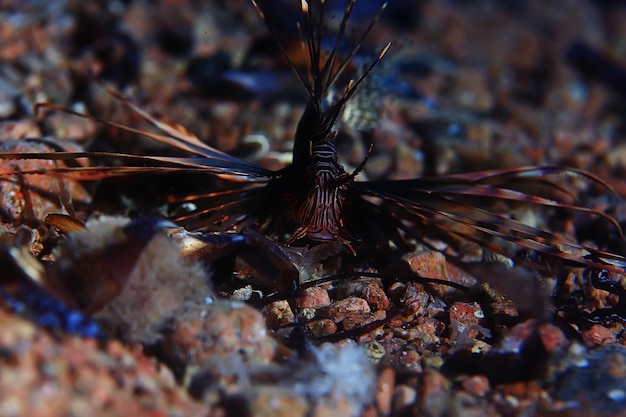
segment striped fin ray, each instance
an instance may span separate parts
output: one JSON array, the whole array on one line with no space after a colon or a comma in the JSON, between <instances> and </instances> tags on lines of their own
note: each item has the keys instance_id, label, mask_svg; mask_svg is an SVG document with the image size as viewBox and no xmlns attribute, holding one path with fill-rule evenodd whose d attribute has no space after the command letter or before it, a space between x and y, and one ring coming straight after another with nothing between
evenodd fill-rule
<instances>
[{"instance_id":1,"label":"striped fin ray","mask_svg":"<svg viewBox=\"0 0 626 417\"><path fill-rule=\"evenodd\" d=\"M359 192L362 200L354 204L362 206L364 196L376 198L383 217L394 217L396 229L419 240L424 239L422 233L432 227L445 235L454 236L473 242L492 251L515 259L519 257L503 243L513 244L516 248L534 251L550 258L556 258L573 265L606 268L626 268L626 258L578 243L561 235L512 219L505 213L487 208L489 204L476 204L476 200L487 202L497 202L504 201L564 209L573 212L579 212L600 217L613 225L618 233L622 232L616 220L602 212L572 203L521 192L510 187L507 183L515 184L515 180L531 181L535 176L563 175L583 178L610 190L607 185L592 175L579 171L556 167L529 167L517 169L488 171L437 178L409 180L352 183L349 187ZM547 185L551 181L545 180L542 185ZM397 236L390 240L397 241Z\"/></svg>"}]
</instances>

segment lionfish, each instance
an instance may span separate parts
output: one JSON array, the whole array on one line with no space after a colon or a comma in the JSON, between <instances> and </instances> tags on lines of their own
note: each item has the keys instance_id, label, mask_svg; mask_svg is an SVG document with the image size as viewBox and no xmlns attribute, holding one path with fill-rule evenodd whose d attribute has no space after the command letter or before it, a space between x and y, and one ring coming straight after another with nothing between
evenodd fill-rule
<instances>
[{"instance_id":1,"label":"lionfish","mask_svg":"<svg viewBox=\"0 0 626 417\"><path fill-rule=\"evenodd\" d=\"M341 18L331 48L326 48L329 32L324 23L329 8L325 0L301 0L300 40L307 59L306 69L294 64L265 14L267 10L262 3L252 0L253 5L278 42L287 63L299 80L308 96L308 102L296 129L291 164L279 170L268 170L211 147L183 129L164 122L143 110L113 90L108 91L129 109L151 123L160 133L141 130L111 121L102 120L51 104L37 104L38 108L66 112L151 139L193 155L188 157L154 156L99 152L2 153L1 159L41 159L66 162L86 157L107 158L123 161L122 165L100 167L68 166L19 172L19 176L30 174L41 174L82 181L137 174L165 174L176 172L217 176L225 180L227 187L183 196L173 194L168 199L168 204L192 206L194 210L175 213L173 220L192 230L239 231L251 229L287 245L322 242L339 242L348 245L355 254L368 253L378 259L389 259L388 254L404 254L411 250L412 242L425 242L430 237L443 240L473 242L488 250L533 267L544 267L549 260L577 266L614 270L626 269L626 259L622 256L587 246L544 229L515 220L502 207L511 203L567 210L602 217L622 233L616 220L604 213L574 203L569 192L556 181L559 177L574 177L611 189L602 180L584 171L556 166L535 166L404 180L358 181L358 175L367 162L367 157L350 173L338 161L336 123L347 103L355 94L376 65L390 49L391 43L386 44L358 77L350 65L384 9L385 4L357 38L350 50L344 51L348 33L348 24L356 0L349 0ZM546 193L527 191L529 185L550 190L550 198ZM0 173L5 180L15 180L16 172Z\"/></svg>"}]
</instances>

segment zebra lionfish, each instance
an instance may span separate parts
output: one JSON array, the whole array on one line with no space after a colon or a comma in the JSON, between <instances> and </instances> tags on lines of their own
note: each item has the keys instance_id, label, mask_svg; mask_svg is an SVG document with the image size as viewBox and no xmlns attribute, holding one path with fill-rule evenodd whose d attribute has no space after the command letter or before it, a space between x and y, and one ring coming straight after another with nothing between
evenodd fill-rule
<instances>
[{"instance_id":1,"label":"zebra lionfish","mask_svg":"<svg viewBox=\"0 0 626 417\"><path fill-rule=\"evenodd\" d=\"M81 114L50 104L39 104L42 108L67 112L165 143L193 155L189 157L144 156L93 152L5 153L0 155L1 159L41 159L67 161L83 157L111 158L126 163L113 167L56 167L45 171L31 170L19 174L43 174L81 180L90 180L141 173L160 174L183 172L218 176L228 181L228 188L182 196L173 194L167 201L174 206L192 202L196 210L176 214L172 219L189 228L222 231L252 229L287 244L316 241L337 241L348 244L356 254L368 252L378 259L389 259L388 254L401 254L410 250L412 240L421 241L430 235L474 242L492 251L534 266L542 265L519 254L530 250L546 258L576 265L620 270L626 267L625 257L586 246L551 232L516 221L503 212L490 208L494 202L510 202L556 208L599 216L619 228L617 222L608 215L571 202L567 199L520 191L520 185L537 184L553 188L555 196L566 194L554 180L558 177L577 177L608 188L601 180L584 171L554 166L536 166L444 176L403 180L358 181L358 175L367 162L367 157L350 173L338 161L335 124L346 104L354 95L374 67L388 51L391 44L387 42L358 78L351 74L350 64L384 9L384 4L347 52L343 52L348 35L348 27L355 0L348 1L330 49L325 48L329 34L324 22L329 9L325 0L301 0L300 40L306 52L307 64L305 70L295 64L281 44L268 13L267 1L251 1L281 46L284 57L306 91L309 100L295 132L292 163L284 168L274 171L262 168L213 148L189 133L158 120L114 91L109 91L128 108L153 124L161 133L148 132ZM14 172L0 173L4 179L10 179Z\"/></svg>"}]
</instances>

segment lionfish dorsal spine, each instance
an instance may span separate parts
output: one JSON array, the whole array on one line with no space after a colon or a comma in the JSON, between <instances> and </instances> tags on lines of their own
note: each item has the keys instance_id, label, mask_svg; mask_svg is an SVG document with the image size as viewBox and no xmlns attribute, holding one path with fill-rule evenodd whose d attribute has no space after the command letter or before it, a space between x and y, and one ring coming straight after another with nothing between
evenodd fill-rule
<instances>
[{"instance_id":1,"label":"lionfish dorsal spine","mask_svg":"<svg viewBox=\"0 0 626 417\"><path fill-rule=\"evenodd\" d=\"M387 2L383 3L375 16L369 23L352 47L350 51L343 59L339 61L339 53L348 29L348 23L354 6L357 0L349 0L344 11L333 45L324 60L323 44L327 2L323 0L300 0L302 19L297 23L300 35L300 41L307 60L306 72L300 71L290 57L283 43L256 0L251 0L260 18L265 22L276 42L287 64L296 75L307 92L310 99L310 107L319 114L321 120L329 132L346 102L356 93L363 81L387 52L391 46L391 42L387 43L367 68L358 78L351 80L341 96L324 109L323 102L358 52L367 37L387 6ZM317 1L319 6L316 11L312 6Z\"/></svg>"}]
</instances>

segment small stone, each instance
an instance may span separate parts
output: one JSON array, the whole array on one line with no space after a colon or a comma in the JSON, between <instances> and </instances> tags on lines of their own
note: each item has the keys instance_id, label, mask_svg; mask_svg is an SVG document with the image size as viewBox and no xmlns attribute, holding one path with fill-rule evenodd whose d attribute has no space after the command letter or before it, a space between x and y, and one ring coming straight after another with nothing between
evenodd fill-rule
<instances>
[{"instance_id":1,"label":"small stone","mask_svg":"<svg viewBox=\"0 0 626 417\"><path fill-rule=\"evenodd\" d=\"M360 328L365 326L377 320L376 316L370 313L362 314L352 314L348 316L343 320L341 321L341 325L344 330L350 330Z\"/></svg>"},{"instance_id":2,"label":"small stone","mask_svg":"<svg viewBox=\"0 0 626 417\"><path fill-rule=\"evenodd\" d=\"M416 400L417 396L417 392L414 388L410 386L405 384L397 385L394 390L392 400L392 408L395 414L402 415L400 411L406 410L414 404Z\"/></svg>"},{"instance_id":3,"label":"small stone","mask_svg":"<svg viewBox=\"0 0 626 417\"><path fill-rule=\"evenodd\" d=\"M388 415L391 411L394 392L395 380L395 373L393 369L389 368L384 368L380 373L378 378L376 400L377 408L379 412L378 415Z\"/></svg>"},{"instance_id":4,"label":"small stone","mask_svg":"<svg viewBox=\"0 0 626 417\"><path fill-rule=\"evenodd\" d=\"M366 278L368 279L361 279L346 283L339 288L337 293L339 298L350 296L355 296L365 299L374 310L384 310L388 309L390 305L390 301L383 287L380 279Z\"/></svg>"},{"instance_id":5,"label":"small stone","mask_svg":"<svg viewBox=\"0 0 626 417\"><path fill-rule=\"evenodd\" d=\"M371 312L369 305L364 299L356 297L349 297L336 302L324 309L328 316L336 322L341 322L350 316L366 314Z\"/></svg>"},{"instance_id":6,"label":"small stone","mask_svg":"<svg viewBox=\"0 0 626 417\"><path fill-rule=\"evenodd\" d=\"M516 317L520 314L517 307L512 300L504 299L506 300L501 300L490 304L492 314L505 316Z\"/></svg>"},{"instance_id":7,"label":"small stone","mask_svg":"<svg viewBox=\"0 0 626 417\"><path fill-rule=\"evenodd\" d=\"M425 290L423 285L413 282L411 282L406 285L405 293L403 297L406 314L410 313L419 316L425 315L427 306L428 306L430 299L429 293Z\"/></svg>"},{"instance_id":8,"label":"small stone","mask_svg":"<svg viewBox=\"0 0 626 417\"><path fill-rule=\"evenodd\" d=\"M317 337L322 337L337 333L337 324L333 320L327 319L322 319L320 320L316 320L309 324L308 326L313 334Z\"/></svg>"},{"instance_id":9,"label":"small stone","mask_svg":"<svg viewBox=\"0 0 626 417\"><path fill-rule=\"evenodd\" d=\"M431 321L426 321L415 326L408 331L408 335L407 340L412 341L418 341L422 346L426 347L439 342L439 338L437 335L437 330L434 323Z\"/></svg>"},{"instance_id":10,"label":"small stone","mask_svg":"<svg viewBox=\"0 0 626 417\"><path fill-rule=\"evenodd\" d=\"M433 251L425 251L423 252L413 253L406 256L405 259L413 271L420 276L445 280L447 279L447 274L445 257L442 253Z\"/></svg>"},{"instance_id":11,"label":"small stone","mask_svg":"<svg viewBox=\"0 0 626 417\"><path fill-rule=\"evenodd\" d=\"M446 262L446 259L442 252L428 250L428 251L419 252L408 254L403 258L409 265L413 271L420 276L458 283L463 285L470 286L476 282L468 273L453 265ZM448 286L442 285L432 285L432 292L437 295L440 296L456 290Z\"/></svg>"},{"instance_id":12,"label":"small stone","mask_svg":"<svg viewBox=\"0 0 626 417\"><path fill-rule=\"evenodd\" d=\"M540 325L538 331L543 345L547 352L550 352L559 348L566 345L568 341L564 333L559 328L552 324L547 323Z\"/></svg>"},{"instance_id":13,"label":"small stone","mask_svg":"<svg viewBox=\"0 0 626 417\"><path fill-rule=\"evenodd\" d=\"M0 122L0 142L11 141L15 141L26 138L30 138L41 137L41 131L35 122L31 120L12 120L8 121L4 121Z\"/></svg>"},{"instance_id":14,"label":"small stone","mask_svg":"<svg viewBox=\"0 0 626 417\"><path fill-rule=\"evenodd\" d=\"M598 324L594 324L591 328L587 330L582 333L582 338L585 343L589 346L604 345L614 343L616 339L614 334L610 330L605 327Z\"/></svg>"},{"instance_id":15,"label":"small stone","mask_svg":"<svg viewBox=\"0 0 626 417\"><path fill-rule=\"evenodd\" d=\"M266 320L267 325L274 328L295 322L295 317L287 300L280 300L271 303L264 308L264 312Z\"/></svg>"},{"instance_id":16,"label":"small stone","mask_svg":"<svg viewBox=\"0 0 626 417\"><path fill-rule=\"evenodd\" d=\"M403 298L406 291L406 286L404 283L400 282L395 282L389 287L388 292L389 296L391 297L394 302L399 303L402 299Z\"/></svg>"},{"instance_id":17,"label":"small stone","mask_svg":"<svg viewBox=\"0 0 626 417\"><path fill-rule=\"evenodd\" d=\"M462 383L463 388L469 393L473 395L481 397L485 395L488 391L490 387L489 384L489 380L485 376L481 375L474 375L464 380Z\"/></svg>"},{"instance_id":18,"label":"small stone","mask_svg":"<svg viewBox=\"0 0 626 417\"><path fill-rule=\"evenodd\" d=\"M309 407L306 399L302 395L285 388L277 386L261 386L255 390L254 397L250 404L251 410L254 410L254 415L260 417L302 417L306 416Z\"/></svg>"},{"instance_id":19,"label":"small stone","mask_svg":"<svg viewBox=\"0 0 626 417\"><path fill-rule=\"evenodd\" d=\"M362 297L368 302L368 304L376 310L384 310L388 309L390 305L390 301L381 285L380 281L372 281L367 284L363 289Z\"/></svg>"},{"instance_id":20,"label":"small stone","mask_svg":"<svg viewBox=\"0 0 626 417\"><path fill-rule=\"evenodd\" d=\"M300 296L296 298L295 302L295 306L300 309L308 308L313 309L318 309L329 306L331 303L327 290L320 287L311 287L305 289Z\"/></svg>"},{"instance_id":21,"label":"small stone","mask_svg":"<svg viewBox=\"0 0 626 417\"><path fill-rule=\"evenodd\" d=\"M338 398L331 401L329 400L321 399L314 404L312 410L307 416L314 417L332 417L349 416L354 415L354 406L350 401L345 398Z\"/></svg>"},{"instance_id":22,"label":"small stone","mask_svg":"<svg viewBox=\"0 0 626 417\"><path fill-rule=\"evenodd\" d=\"M56 138L58 138L65 142L70 141L78 142L83 141L94 136L97 125L94 121L68 114L59 112L48 115L45 120L44 124L46 131L50 132Z\"/></svg>"},{"instance_id":23,"label":"small stone","mask_svg":"<svg viewBox=\"0 0 626 417\"><path fill-rule=\"evenodd\" d=\"M401 352L396 358L397 363L403 368L410 370L417 373L422 372L421 359L420 354L416 351L412 349L408 349Z\"/></svg>"},{"instance_id":24,"label":"small stone","mask_svg":"<svg viewBox=\"0 0 626 417\"><path fill-rule=\"evenodd\" d=\"M507 332L499 343L498 347L502 352L516 353L520 352L535 328L537 321L536 319L530 319L516 325Z\"/></svg>"},{"instance_id":25,"label":"small stone","mask_svg":"<svg viewBox=\"0 0 626 417\"><path fill-rule=\"evenodd\" d=\"M0 210L8 217L15 220L31 220L36 219L43 220L47 214L60 211L58 202L44 197L34 190L44 190L58 196L64 188L69 194L73 202L88 202L90 198L84 188L76 182L63 180L44 175L22 175L19 181L0 181ZM64 165L48 160L0 160L0 175L16 174L20 172L29 171L43 172ZM20 141L21 142L0 142L0 152L25 153L51 152L53 148L40 143Z\"/></svg>"},{"instance_id":26,"label":"small stone","mask_svg":"<svg viewBox=\"0 0 626 417\"><path fill-rule=\"evenodd\" d=\"M420 408L424 410L442 410L447 408L447 405L450 400L449 393L451 385L451 381L446 378L439 372L435 370L429 369L424 374L422 378L422 383L420 387L419 396Z\"/></svg>"},{"instance_id":27,"label":"small stone","mask_svg":"<svg viewBox=\"0 0 626 417\"><path fill-rule=\"evenodd\" d=\"M1 347L5 353L0 360L2 375L0 379L0 416L43 416L58 417L72 415L101 415L105 409L107 415L131 415L137 417L155 416L155 409L164 415L207 416L211 410L205 405L192 401L171 376L165 376L153 360L143 355L141 346L127 346L113 339L101 345L95 340L76 337L54 337L42 330L32 331L33 325L0 309Z\"/></svg>"},{"instance_id":28,"label":"small stone","mask_svg":"<svg viewBox=\"0 0 626 417\"><path fill-rule=\"evenodd\" d=\"M479 332L478 327L484 320L484 314L479 304L477 303L467 303L457 302L452 305L449 312L450 316L450 324L452 331L450 340L457 341L463 338L468 338L473 339L477 337Z\"/></svg>"}]
</instances>

